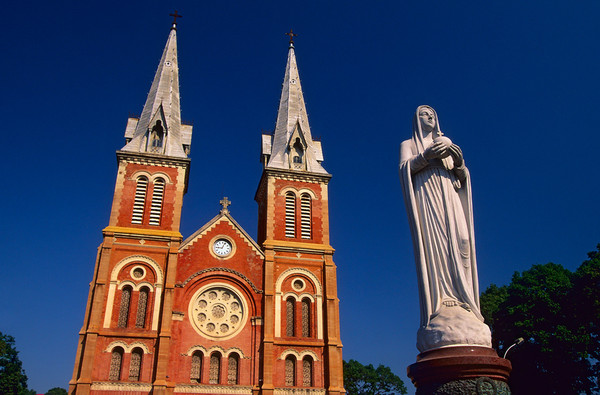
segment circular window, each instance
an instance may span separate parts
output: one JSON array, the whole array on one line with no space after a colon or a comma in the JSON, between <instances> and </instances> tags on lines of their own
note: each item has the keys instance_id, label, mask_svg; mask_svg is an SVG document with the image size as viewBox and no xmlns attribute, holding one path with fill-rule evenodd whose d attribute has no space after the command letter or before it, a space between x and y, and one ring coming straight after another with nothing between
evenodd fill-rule
<instances>
[{"instance_id":1,"label":"circular window","mask_svg":"<svg viewBox=\"0 0 600 395\"><path fill-rule=\"evenodd\" d=\"M144 278L146 274L146 273L145 269L141 266L134 266L130 272L131 277L135 279L136 280L140 280Z\"/></svg>"},{"instance_id":2,"label":"circular window","mask_svg":"<svg viewBox=\"0 0 600 395\"><path fill-rule=\"evenodd\" d=\"M292 281L292 286L295 291L302 291L305 287L306 286L304 281L302 279L298 278L297 278Z\"/></svg>"},{"instance_id":3,"label":"circular window","mask_svg":"<svg viewBox=\"0 0 600 395\"><path fill-rule=\"evenodd\" d=\"M195 329L202 335L208 338L216 340L222 340L230 338L236 335L243 327L246 321L248 315L245 300L235 289L225 284L212 284L199 290L193 297L189 307L191 320Z\"/></svg>"}]
</instances>

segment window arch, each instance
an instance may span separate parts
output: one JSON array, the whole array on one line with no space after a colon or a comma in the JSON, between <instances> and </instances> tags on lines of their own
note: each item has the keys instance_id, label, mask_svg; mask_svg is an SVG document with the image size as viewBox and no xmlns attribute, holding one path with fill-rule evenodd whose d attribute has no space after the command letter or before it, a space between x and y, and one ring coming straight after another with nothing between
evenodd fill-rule
<instances>
[{"instance_id":1,"label":"window arch","mask_svg":"<svg viewBox=\"0 0 600 395\"><path fill-rule=\"evenodd\" d=\"M148 303L149 291L149 287L142 287L139 292L138 305L137 307L136 322L135 326L138 328L144 328L146 323L146 315Z\"/></svg>"},{"instance_id":2,"label":"window arch","mask_svg":"<svg viewBox=\"0 0 600 395\"><path fill-rule=\"evenodd\" d=\"M311 357L305 356L302 362L303 363L302 367L303 377L303 386L308 387L314 386L313 381L313 362Z\"/></svg>"},{"instance_id":3,"label":"window arch","mask_svg":"<svg viewBox=\"0 0 600 395\"><path fill-rule=\"evenodd\" d=\"M121 292L121 301L117 326L122 328L126 328L128 324L132 288L130 285L126 285Z\"/></svg>"},{"instance_id":4,"label":"window arch","mask_svg":"<svg viewBox=\"0 0 600 395\"><path fill-rule=\"evenodd\" d=\"M311 303L310 299L305 297L301 302L301 308L302 330L302 337L311 337Z\"/></svg>"},{"instance_id":5,"label":"window arch","mask_svg":"<svg viewBox=\"0 0 600 395\"><path fill-rule=\"evenodd\" d=\"M301 196L301 239L312 239L312 231L311 202L311 198L309 194L303 193Z\"/></svg>"},{"instance_id":6,"label":"window arch","mask_svg":"<svg viewBox=\"0 0 600 395\"><path fill-rule=\"evenodd\" d=\"M228 382L226 382L230 385L237 385L238 383L239 367L239 357L237 353L231 353L228 357Z\"/></svg>"},{"instance_id":7,"label":"window arch","mask_svg":"<svg viewBox=\"0 0 600 395\"><path fill-rule=\"evenodd\" d=\"M211 354L210 359L209 380L209 384L220 384L221 359L221 355L218 351Z\"/></svg>"},{"instance_id":8,"label":"window arch","mask_svg":"<svg viewBox=\"0 0 600 395\"><path fill-rule=\"evenodd\" d=\"M149 225L160 225L161 216L163 199L165 183L164 179L160 178L154 179L154 185L151 203Z\"/></svg>"},{"instance_id":9,"label":"window arch","mask_svg":"<svg viewBox=\"0 0 600 395\"><path fill-rule=\"evenodd\" d=\"M294 238L296 233L295 230L296 203L296 195L292 192L287 192L285 196L285 236L289 238Z\"/></svg>"},{"instance_id":10,"label":"window arch","mask_svg":"<svg viewBox=\"0 0 600 395\"><path fill-rule=\"evenodd\" d=\"M109 374L109 380L114 381L120 380L123 355L124 351L122 347L114 347L111 353L111 358Z\"/></svg>"},{"instance_id":11,"label":"window arch","mask_svg":"<svg viewBox=\"0 0 600 395\"><path fill-rule=\"evenodd\" d=\"M296 360L294 356L292 355L288 355L285 360L285 385L288 386L295 386L296 378Z\"/></svg>"},{"instance_id":12,"label":"window arch","mask_svg":"<svg viewBox=\"0 0 600 395\"><path fill-rule=\"evenodd\" d=\"M148 178L144 176L140 176L137 180L135 195L134 200L133 210L131 224L142 224L144 212L145 204L148 182Z\"/></svg>"},{"instance_id":13,"label":"window arch","mask_svg":"<svg viewBox=\"0 0 600 395\"><path fill-rule=\"evenodd\" d=\"M286 300L286 336L292 337L295 336L295 299L292 297L288 297Z\"/></svg>"},{"instance_id":14,"label":"window arch","mask_svg":"<svg viewBox=\"0 0 600 395\"><path fill-rule=\"evenodd\" d=\"M131 358L129 372L129 381L139 381L140 379L143 350L140 348L134 348L131 354Z\"/></svg>"},{"instance_id":15,"label":"window arch","mask_svg":"<svg viewBox=\"0 0 600 395\"><path fill-rule=\"evenodd\" d=\"M198 351L195 351L192 356L192 362L191 367L190 380L194 383L201 383L201 380L203 356L202 352Z\"/></svg>"}]
</instances>

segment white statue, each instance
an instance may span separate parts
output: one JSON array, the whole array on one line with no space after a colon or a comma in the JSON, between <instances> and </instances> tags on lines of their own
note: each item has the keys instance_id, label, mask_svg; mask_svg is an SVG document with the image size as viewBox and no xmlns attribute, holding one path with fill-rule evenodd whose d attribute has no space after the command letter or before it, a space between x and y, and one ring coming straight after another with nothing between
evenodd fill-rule
<instances>
[{"instance_id":1,"label":"white statue","mask_svg":"<svg viewBox=\"0 0 600 395\"><path fill-rule=\"evenodd\" d=\"M413 138L402 142L400 152L400 177L412 235L417 271L421 312L421 322L417 337L417 346L420 352L451 345L478 345L491 347L491 334L488 326L484 324L480 309L474 237L470 176L464 164L462 150L441 133L436 112L430 106L419 106L413 119Z\"/></svg>"}]
</instances>

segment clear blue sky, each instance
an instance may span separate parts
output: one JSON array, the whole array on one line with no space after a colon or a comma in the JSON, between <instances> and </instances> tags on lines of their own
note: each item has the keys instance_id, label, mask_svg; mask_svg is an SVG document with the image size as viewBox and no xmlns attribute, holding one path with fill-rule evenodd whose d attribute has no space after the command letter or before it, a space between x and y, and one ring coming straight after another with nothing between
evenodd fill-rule
<instances>
[{"instance_id":1,"label":"clear blue sky","mask_svg":"<svg viewBox=\"0 0 600 395\"><path fill-rule=\"evenodd\" d=\"M194 123L190 182L183 209L182 232L185 238L217 214L221 196L230 197L232 215L255 238L258 207L253 199L261 173L259 155L261 131L274 128L287 51L287 30L297 31L296 52L313 135L322 138L325 168L334 176L330 184L331 236L338 272L344 358L390 366L412 388L405 372L417 355L415 340L419 318L413 252L398 176L399 142L410 137L413 112L422 103L436 108L443 131L462 147L472 178L476 236L481 288L508 283L513 273L550 260L574 270L600 241L598 162L600 67L600 3L593 1L566 2L520 1L487 2L329 1L36 2L4 4L4 34L0 72L5 192L0 197L4 213L1 223L0 331L14 335L31 387L42 393L55 386L68 386L102 227L107 225L116 174L115 151L122 147L127 115L140 113L169 31L172 10L177 9L183 15L178 28L182 117Z\"/></svg>"}]
</instances>

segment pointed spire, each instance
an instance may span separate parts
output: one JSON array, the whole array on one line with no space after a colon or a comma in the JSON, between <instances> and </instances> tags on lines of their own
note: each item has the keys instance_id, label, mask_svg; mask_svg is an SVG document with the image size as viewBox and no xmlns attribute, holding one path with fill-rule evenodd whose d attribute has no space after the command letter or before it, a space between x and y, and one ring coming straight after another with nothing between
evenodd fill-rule
<instances>
[{"instance_id":1,"label":"pointed spire","mask_svg":"<svg viewBox=\"0 0 600 395\"><path fill-rule=\"evenodd\" d=\"M323 161L320 141L313 141L311 134L296 61L293 39L296 35L291 31L285 34L290 36L289 50L275 130L269 153L263 148L263 154L271 155L266 167L283 169L302 170L318 173L328 174L319 162Z\"/></svg>"},{"instance_id":2,"label":"pointed spire","mask_svg":"<svg viewBox=\"0 0 600 395\"><path fill-rule=\"evenodd\" d=\"M191 126L181 125L180 99L179 88L176 30L176 19L179 15L175 13L172 27L140 118L137 122L130 118L126 133L127 143L123 151L151 153L186 158L191 140Z\"/></svg>"}]
</instances>

